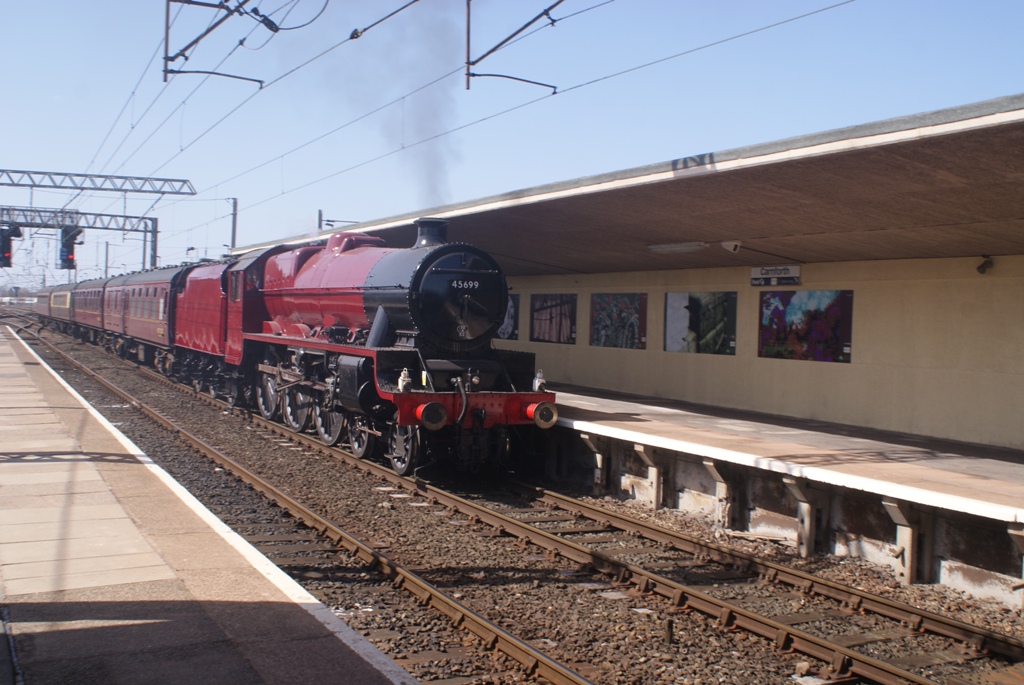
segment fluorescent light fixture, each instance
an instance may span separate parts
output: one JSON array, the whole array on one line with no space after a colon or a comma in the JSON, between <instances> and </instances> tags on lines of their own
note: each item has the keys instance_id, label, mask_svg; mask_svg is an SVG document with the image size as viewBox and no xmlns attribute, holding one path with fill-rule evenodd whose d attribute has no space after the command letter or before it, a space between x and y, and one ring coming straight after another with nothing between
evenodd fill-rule
<instances>
[{"instance_id":1,"label":"fluorescent light fixture","mask_svg":"<svg viewBox=\"0 0 1024 685\"><path fill-rule=\"evenodd\" d=\"M648 245L647 249L652 252L658 254L667 254L695 252L704 249L708 247L708 243L699 241Z\"/></svg>"}]
</instances>

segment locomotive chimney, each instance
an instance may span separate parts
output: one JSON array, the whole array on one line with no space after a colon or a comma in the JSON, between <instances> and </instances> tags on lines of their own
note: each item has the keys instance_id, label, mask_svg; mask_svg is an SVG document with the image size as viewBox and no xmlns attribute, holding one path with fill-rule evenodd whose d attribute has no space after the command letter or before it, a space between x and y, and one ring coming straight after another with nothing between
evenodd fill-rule
<instances>
[{"instance_id":1,"label":"locomotive chimney","mask_svg":"<svg viewBox=\"0 0 1024 685\"><path fill-rule=\"evenodd\" d=\"M434 218L422 218L415 221L418 231L416 242L416 247L430 246L444 244L447 240L447 230L449 223L446 219Z\"/></svg>"}]
</instances>

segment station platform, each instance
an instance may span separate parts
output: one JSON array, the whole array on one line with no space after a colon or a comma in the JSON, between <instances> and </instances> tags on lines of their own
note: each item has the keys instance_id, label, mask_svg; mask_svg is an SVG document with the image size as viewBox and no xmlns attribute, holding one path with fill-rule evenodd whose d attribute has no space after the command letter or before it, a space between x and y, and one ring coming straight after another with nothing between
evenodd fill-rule
<instances>
[{"instance_id":1,"label":"station platform","mask_svg":"<svg viewBox=\"0 0 1024 685\"><path fill-rule=\"evenodd\" d=\"M685 403L628 396L607 391L551 384L548 388L556 392L560 426L583 433L675 451L840 487L864 491L885 497L1014 524L1024 523L1024 452L830 424L689 405Z\"/></svg>"},{"instance_id":2,"label":"station platform","mask_svg":"<svg viewBox=\"0 0 1024 685\"><path fill-rule=\"evenodd\" d=\"M79 397L5 327L0 327L0 614L4 630L0 636L0 685L106 684L345 683L349 685L412 685L417 681L349 627L214 516Z\"/></svg>"}]
</instances>

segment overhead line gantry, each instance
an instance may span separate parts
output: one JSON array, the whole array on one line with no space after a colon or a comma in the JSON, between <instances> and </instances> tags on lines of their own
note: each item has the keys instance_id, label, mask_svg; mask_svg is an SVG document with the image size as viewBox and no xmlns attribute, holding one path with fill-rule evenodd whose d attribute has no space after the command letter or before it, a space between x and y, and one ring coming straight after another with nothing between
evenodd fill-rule
<instances>
[{"instance_id":1,"label":"overhead line gantry","mask_svg":"<svg viewBox=\"0 0 1024 685\"><path fill-rule=\"evenodd\" d=\"M180 195L195 195L196 191L189 180L141 177L67 173L61 172L8 170L0 168L0 186L67 189L87 191L106 191Z\"/></svg>"},{"instance_id":2,"label":"overhead line gantry","mask_svg":"<svg viewBox=\"0 0 1024 685\"><path fill-rule=\"evenodd\" d=\"M19 237L21 227L61 230L62 246L67 249L86 228L143 233L143 247L142 268L146 265L146 238L150 235L150 267L156 267L158 223L155 217L102 214L63 209L0 206L0 226L7 226L8 236ZM143 177L0 169L0 186L67 189L71 190L125 192L177 195L195 195L196 191L189 180ZM62 259L61 268L75 268L72 247L70 260Z\"/></svg>"}]
</instances>

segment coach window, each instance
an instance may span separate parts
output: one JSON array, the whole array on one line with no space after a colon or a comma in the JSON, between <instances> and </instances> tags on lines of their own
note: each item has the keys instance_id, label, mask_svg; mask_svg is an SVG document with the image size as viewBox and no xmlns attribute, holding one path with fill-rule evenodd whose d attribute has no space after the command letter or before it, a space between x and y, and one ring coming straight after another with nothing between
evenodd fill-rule
<instances>
[{"instance_id":1,"label":"coach window","mask_svg":"<svg viewBox=\"0 0 1024 685\"><path fill-rule=\"evenodd\" d=\"M243 272L235 271L229 274L230 282L229 286L230 298L231 302L238 302L241 298L241 288Z\"/></svg>"}]
</instances>

